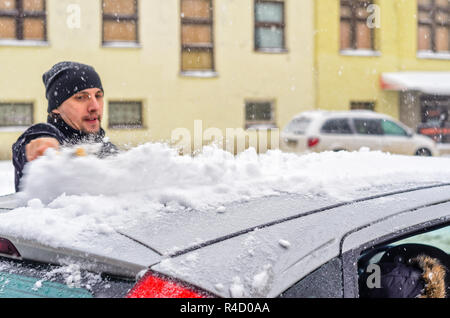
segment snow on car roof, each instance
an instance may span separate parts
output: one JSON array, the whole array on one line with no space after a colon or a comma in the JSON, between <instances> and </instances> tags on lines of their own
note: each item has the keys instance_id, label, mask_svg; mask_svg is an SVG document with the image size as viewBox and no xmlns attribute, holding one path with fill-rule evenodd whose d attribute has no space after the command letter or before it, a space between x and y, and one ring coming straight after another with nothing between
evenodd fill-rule
<instances>
[{"instance_id":1,"label":"snow on car roof","mask_svg":"<svg viewBox=\"0 0 450 318\"><path fill-rule=\"evenodd\" d=\"M203 239L195 231L202 231L201 226L195 226L196 219L208 215L208 223L224 230L216 235L254 224L247 217L261 222L279 217L276 211L266 211L263 204L260 213L245 214L245 209L233 220L237 225L214 223L214 219L220 220L220 216L229 212L232 206L269 197L296 195L298 205L304 197L305 207L310 210L326 205L410 187L416 185L447 182L450 178L449 158L430 158L401 156L363 150L356 152L331 152L303 155L290 154L275 150L259 155L252 148L236 156L213 146L207 147L198 156L179 156L177 152L166 145L148 143L112 157L100 160L94 156L74 157L69 149L58 153L50 151L45 156L27 165L23 181L24 189L17 197L21 206L7 213L0 213L0 233L31 240L36 240L47 245L83 248L98 237L105 238L119 231L131 236L149 235L140 239L148 241L159 238L144 232L150 223L157 233L159 229L178 229L180 236L175 240L155 242L161 253L176 249L179 242L183 240L183 222L189 225L189 241L182 246L194 245L196 238ZM285 205L293 204L286 199Z\"/></svg>"}]
</instances>

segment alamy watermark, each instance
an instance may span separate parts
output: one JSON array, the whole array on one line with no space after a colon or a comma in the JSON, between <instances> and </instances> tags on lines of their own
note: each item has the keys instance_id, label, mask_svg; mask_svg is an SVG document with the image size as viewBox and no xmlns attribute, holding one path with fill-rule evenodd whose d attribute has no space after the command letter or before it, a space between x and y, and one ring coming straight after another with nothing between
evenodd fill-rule
<instances>
[{"instance_id":1,"label":"alamy watermark","mask_svg":"<svg viewBox=\"0 0 450 318\"><path fill-rule=\"evenodd\" d=\"M370 273L367 278L366 281L366 285L369 289L380 288L381 288L381 269L379 265L377 264L369 264L366 269L366 273Z\"/></svg>"},{"instance_id":2,"label":"alamy watermark","mask_svg":"<svg viewBox=\"0 0 450 318\"><path fill-rule=\"evenodd\" d=\"M244 151L248 148L254 148L260 153L264 152L270 149L278 149L280 136L278 128L250 129L245 130L241 128L230 128L222 129L215 127L211 127L204 129L203 120L195 120L193 134L188 128L177 128L172 131L171 136L171 144L181 151L184 154L190 154L194 151L199 151L204 145L215 144L227 151L236 154Z\"/></svg>"},{"instance_id":3,"label":"alamy watermark","mask_svg":"<svg viewBox=\"0 0 450 318\"><path fill-rule=\"evenodd\" d=\"M66 11L67 15L66 23L68 28L71 29L80 29L81 27L81 8L79 4L69 4L67 7Z\"/></svg>"},{"instance_id":4,"label":"alamy watermark","mask_svg":"<svg viewBox=\"0 0 450 318\"><path fill-rule=\"evenodd\" d=\"M366 21L367 26L371 29L377 28L381 28L381 9L379 5L374 4L370 4L367 8L367 12L370 13L370 14Z\"/></svg>"}]
</instances>

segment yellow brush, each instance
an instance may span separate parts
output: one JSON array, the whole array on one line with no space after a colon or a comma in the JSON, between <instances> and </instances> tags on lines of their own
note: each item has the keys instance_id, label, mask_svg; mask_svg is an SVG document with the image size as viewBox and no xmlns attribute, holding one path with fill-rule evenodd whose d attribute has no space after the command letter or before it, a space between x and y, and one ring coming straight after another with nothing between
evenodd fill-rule
<instances>
[{"instance_id":1,"label":"yellow brush","mask_svg":"<svg viewBox=\"0 0 450 318\"><path fill-rule=\"evenodd\" d=\"M80 147L81 148L77 148L74 153L75 156L82 157L87 156L85 149Z\"/></svg>"}]
</instances>

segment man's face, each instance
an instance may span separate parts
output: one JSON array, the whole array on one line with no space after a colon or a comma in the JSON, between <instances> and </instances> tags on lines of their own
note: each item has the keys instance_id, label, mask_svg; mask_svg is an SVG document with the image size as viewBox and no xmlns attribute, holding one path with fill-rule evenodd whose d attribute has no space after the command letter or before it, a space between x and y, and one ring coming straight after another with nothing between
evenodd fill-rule
<instances>
[{"instance_id":1,"label":"man's face","mask_svg":"<svg viewBox=\"0 0 450 318\"><path fill-rule=\"evenodd\" d=\"M64 121L70 126L75 129L87 133L98 133L101 126L101 121L103 114L103 91L97 88L82 90L68 99L55 110L52 112L59 114Z\"/></svg>"}]
</instances>

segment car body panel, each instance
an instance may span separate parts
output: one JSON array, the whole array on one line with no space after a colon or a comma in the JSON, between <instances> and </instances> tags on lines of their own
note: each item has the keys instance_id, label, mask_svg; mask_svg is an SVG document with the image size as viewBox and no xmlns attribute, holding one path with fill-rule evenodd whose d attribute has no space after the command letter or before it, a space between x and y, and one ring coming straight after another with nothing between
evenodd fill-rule
<instances>
[{"instance_id":1,"label":"car body panel","mask_svg":"<svg viewBox=\"0 0 450 318\"><path fill-rule=\"evenodd\" d=\"M320 266L341 255L343 238L347 238L345 249L353 248L358 243L350 244L349 233L373 227L373 237L394 231L399 231L417 222L438 219L444 222L449 214L450 184L408 184L378 189L374 188L352 200L342 200L319 194L303 195L283 194L227 205L224 212L184 210L168 213L147 223L142 223L137 227L122 226L119 232L106 236L96 235L70 246L49 247L34 241L27 241L15 236L0 234L16 246L24 259L32 259L42 262L65 264L67 260L83 264L83 268L97 272L107 272L118 275L131 276L148 267L155 271L189 283L221 297L275 297L287 289ZM420 217L411 222L405 222L402 216L421 208ZM375 225L384 222L389 227L379 230ZM425 207L434 205L443 205L436 211ZM372 237L363 235L361 245Z\"/></svg>"},{"instance_id":2,"label":"car body panel","mask_svg":"<svg viewBox=\"0 0 450 318\"><path fill-rule=\"evenodd\" d=\"M55 264L63 264L69 261L80 264L84 269L88 269L96 272L102 272L125 277L134 277L140 272L161 259L161 255L150 248L116 231L107 235L101 235L93 233L92 237L80 237L77 241L72 243L70 246L63 242L57 246L50 246L39 241L39 238L34 239L24 238L14 233L0 233L0 237L9 240L16 248L19 252L22 259ZM0 214L11 213L12 209L17 206L20 201L16 199L14 195L0 197Z\"/></svg>"}]
</instances>

